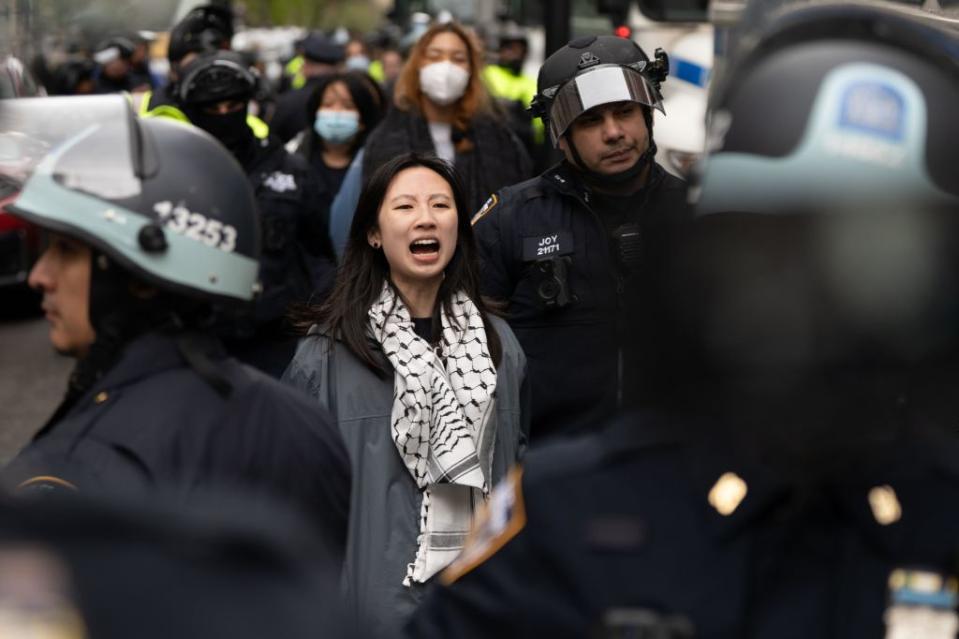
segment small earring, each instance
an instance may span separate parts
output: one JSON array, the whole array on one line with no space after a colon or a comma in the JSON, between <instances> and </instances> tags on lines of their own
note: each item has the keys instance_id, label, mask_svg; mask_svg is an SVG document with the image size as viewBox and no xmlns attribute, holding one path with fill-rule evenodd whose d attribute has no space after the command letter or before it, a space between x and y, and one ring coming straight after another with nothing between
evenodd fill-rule
<instances>
[{"instance_id":1,"label":"small earring","mask_svg":"<svg viewBox=\"0 0 959 639\"><path fill-rule=\"evenodd\" d=\"M371 242L371 246L375 249L379 249L380 247L380 242L376 241Z\"/></svg>"}]
</instances>

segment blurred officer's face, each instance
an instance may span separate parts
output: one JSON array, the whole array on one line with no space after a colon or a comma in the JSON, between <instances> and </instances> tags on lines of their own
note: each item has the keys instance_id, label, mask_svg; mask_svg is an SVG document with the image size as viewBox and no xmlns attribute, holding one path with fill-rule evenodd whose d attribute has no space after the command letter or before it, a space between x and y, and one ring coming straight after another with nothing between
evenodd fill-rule
<instances>
[{"instance_id":1,"label":"blurred officer's face","mask_svg":"<svg viewBox=\"0 0 959 639\"><path fill-rule=\"evenodd\" d=\"M89 298L92 252L87 245L62 235L51 234L49 244L31 271L28 281L32 288L42 291L43 295L42 307L50 326L49 338L54 348L60 353L77 357L84 357L95 339L95 333L89 319Z\"/></svg>"},{"instance_id":2,"label":"blurred officer's face","mask_svg":"<svg viewBox=\"0 0 959 639\"><path fill-rule=\"evenodd\" d=\"M362 56L367 54L363 43L357 40L352 40L345 46L345 55L347 58L357 56Z\"/></svg>"},{"instance_id":3,"label":"blurred officer's face","mask_svg":"<svg viewBox=\"0 0 959 639\"><path fill-rule=\"evenodd\" d=\"M413 167L400 172L393 180L386 193L378 215L378 228L370 232L368 239L372 246L381 245L388 262L392 281L407 298L413 297L407 293L439 286L445 269L455 252L458 234L458 215L451 187L440 175L424 167Z\"/></svg>"},{"instance_id":4,"label":"blurred officer's face","mask_svg":"<svg viewBox=\"0 0 959 639\"><path fill-rule=\"evenodd\" d=\"M119 80L129 73L130 69L130 62L121 58L111 61L104 66L102 72L107 77Z\"/></svg>"},{"instance_id":5,"label":"blurred officer's face","mask_svg":"<svg viewBox=\"0 0 959 639\"><path fill-rule=\"evenodd\" d=\"M202 110L208 115L225 115L238 112L246 108L248 102L240 100L226 100L204 106Z\"/></svg>"},{"instance_id":6,"label":"blurred officer's face","mask_svg":"<svg viewBox=\"0 0 959 639\"><path fill-rule=\"evenodd\" d=\"M527 55L527 49L524 43L517 41L503 43L499 50L499 64L508 65L518 62L521 66Z\"/></svg>"},{"instance_id":7,"label":"blurred officer's face","mask_svg":"<svg viewBox=\"0 0 959 639\"><path fill-rule=\"evenodd\" d=\"M398 77L402 69L403 63L403 59L399 52L390 50L384 52L381 59L384 75L387 80L392 81Z\"/></svg>"},{"instance_id":8,"label":"blurred officer's face","mask_svg":"<svg viewBox=\"0 0 959 639\"><path fill-rule=\"evenodd\" d=\"M598 106L585 112L576 119L570 127L568 136L564 136L559 142L559 146L571 163L576 163L569 147L570 139L574 145L585 168L601 174L613 175L632 168L649 146L649 133L645 123L642 107L635 102L620 102Z\"/></svg>"}]
</instances>

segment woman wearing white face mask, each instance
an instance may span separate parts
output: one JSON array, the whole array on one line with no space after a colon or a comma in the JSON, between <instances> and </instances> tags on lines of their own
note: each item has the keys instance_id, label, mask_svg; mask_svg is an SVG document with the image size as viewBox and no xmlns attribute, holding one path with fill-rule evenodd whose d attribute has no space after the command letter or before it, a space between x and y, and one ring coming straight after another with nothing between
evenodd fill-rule
<instances>
[{"instance_id":1,"label":"woman wearing white face mask","mask_svg":"<svg viewBox=\"0 0 959 639\"><path fill-rule=\"evenodd\" d=\"M326 193L332 199L339 190L349 165L363 146L370 131L374 129L383 116L384 97L376 82L364 73L355 71L328 75L318 82L306 105L311 125L299 133L287 146L288 151L301 155L308 160L318 175Z\"/></svg>"},{"instance_id":2,"label":"woman wearing white face mask","mask_svg":"<svg viewBox=\"0 0 959 639\"><path fill-rule=\"evenodd\" d=\"M406 152L433 153L454 164L465 185L467 207L473 212L478 211L491 194L501 188L531 177L531 163L523 146L505 124L506 116L500 113L487 93L481 78L482 53L474 37L455 22L433 25L415 44L394 88L394 104L378 128L371 133L360 164L349 172L341 198L335 202L331 218L331 233L338 253L345 243L347 231L359 196L358 184L386 162Z\"/></svg>"}]
</instances>

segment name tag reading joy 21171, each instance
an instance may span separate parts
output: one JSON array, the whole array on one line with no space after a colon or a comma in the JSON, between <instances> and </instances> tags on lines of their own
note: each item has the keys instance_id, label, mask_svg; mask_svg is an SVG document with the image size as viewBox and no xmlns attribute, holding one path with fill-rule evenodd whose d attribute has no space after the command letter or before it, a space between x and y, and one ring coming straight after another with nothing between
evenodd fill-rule
<instances>
[{"instance_id":1,"label":"name tag reading joy 21171","mask_svg":"<svg viewBox=\"0 0 959 639\"><path fill-rule=\"evenodd\" d=\"M571 233L564 231L549 233L540 236L528 237L523 237L523 261L530 261L557 256L571 255L574 251L574 245Z\"/></svg>"}]
</instances>

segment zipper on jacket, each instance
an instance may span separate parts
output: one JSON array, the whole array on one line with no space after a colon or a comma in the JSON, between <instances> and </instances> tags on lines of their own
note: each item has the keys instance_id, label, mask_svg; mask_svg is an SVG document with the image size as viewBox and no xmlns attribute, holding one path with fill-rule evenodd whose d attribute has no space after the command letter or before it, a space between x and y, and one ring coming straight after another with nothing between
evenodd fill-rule
<instances>
[{"instance_id":1,"label":"zipper on jacket","mask_svg":"<svg viewBox=\"0 0 959 639\"><path fill-rule=\"evenodd\" d=\"M616 405L618 410L623 407L625 364L625 356L623 346L626 331L623 275L614 262L611 239L600 216L593 208L590 203L589 190L579 189L567 184L568 180L561 177L557 180L562 184L557 190L564 192L578 201L591 215L594 222L599 228L601 236L606 238L606 248L607 258L614 269L614 275L616 286L616 296L617 354ZM638 208L640 212L644 210L648 204L652 190L660 184L664 178L665 170L656 171L655 161L650 168L651 174L644 188L645 192L642 203Z\"/></svg>"}]
</instances>

